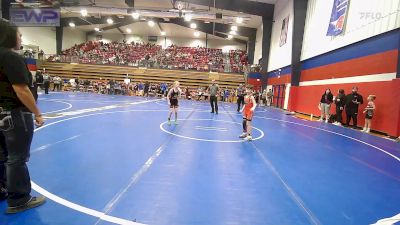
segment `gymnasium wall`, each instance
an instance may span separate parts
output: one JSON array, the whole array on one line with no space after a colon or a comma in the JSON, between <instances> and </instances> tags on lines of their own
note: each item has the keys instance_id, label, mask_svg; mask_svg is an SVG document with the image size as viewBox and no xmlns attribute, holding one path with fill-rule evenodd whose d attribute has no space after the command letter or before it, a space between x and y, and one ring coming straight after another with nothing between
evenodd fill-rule
<instances>
[{"instance_id":1,"label":"gymnasium wall","mask_svg":"<svg viewBox=\"0 0 400 225\"><path fill-rule=\"evenodd\" d=\"M56 33L54 27L20 27L19 29L22 35L23 44L40 46L39 48L44 50L45 54L56 54ZM71 47L77 43L82 43L86 41L86 37L85 32L74 29L68 28L70 27L65 27L63 31L63 49Z\"/></svg>"},{"instance_id":2,"label":"gymnasium wall","mask_svg":"<svg viewBox=\"0 0 400 225\"><path fill-rule=\"evenodd\" d=\"M39 48L44 50L43 51L47 54L56 54L56 35L55 28L45 27L20 27L19 30L22 36L22 43L28 45L32 45L39 46Z\"/></svg>"},{"instance_id":3,"label":"gymnasium wall","mask_svg":"<svg viewBox=\"0 0 400 225\"><path fill-rule=\"evenodd\" d=\"M268 65L268 72L290 65L291 64L292 50L293 23L293 0L281 0L276 2L274 13L274 21L272 29L270 49L270 55ZM289 20L287 38L286 43L280 46L281 33L283 20L289 15Z\"/></svg>"},{"instance_id":4,"label":"gymnasium wall","mask_svg":"<svg viewBox=\"0 0 400 225\"><path fill-rule=\"evenodd\" d=\"M74 29L73 28L65 27L63 31L63 38L62 49L66 49L71 47L77 44L86 42L86 34L85 32Z\"/></svg>"},{"instance_id":5,"label":"gymnasium wall","mask_svg":"<svg viewBox=\"0 0 400 225\"><path fill-rule=\"evenodd\" d=\"M368 95L373 94L377 96L375 103L376 105L376 111L372 123L372 129L383 132L395 137L400 136L400 87L400 78L392 81L365 82L359 83L351 83L313 86L291 87L289 103L289 110L292 111L301 112L309 114L313 114L319 116L320 112L317 107L320 99L324 91L328 88L336 94L339 89L344 89L346 94L351 93L352 86L358 86L359 92L364 97L364 104L359 107L358 125L363 127L365 115L361 113L366 106ZM333 104L331 108L331 113L335 115L335 105ZM345 112L343 112L343 117L345 118Z\"/></svg>"},{"instance_id":6,"label":"gymnasium wall","mask_svg":"<svg viewBox=\"0 0 400 225\"><path fill-rule=\"evenodd\" d=\"M334 0L309 0L308 5L303 45L301 60L305 60L325 53L372 37L400 27L400 0L350 0L350 2L344 34L336 37L326 36L331 13Z\"/></svg>"},{"instance_id":7,"label":"gymnasium wall","mask_svg":"<svg viewBox=\"0 0 400 225\"><path fill-rule=\"evenodd\" d=\"M302 69L299 87L292 87L290 97L289 106L289 110L299 112L310 114L319 115L317 106L321 96L325 89L329 88L336 94L339 88L345 89L346 93L350 93L352 86L359 86L359 91L364 97L364 104L359 108L365 108L367 95L373 94L377 96L376 102L377 108L376 115L373 121L372 129L384 132L394 136L400 136L400 131L398 125L400 122L399 112L400 108L400 80L396 78L399 51L400 47L400 29L396 29L364 40L330 52L306 60L302 62ZM364 125L364 117L361 113L359 116L359 126ZM330 113L334 113L334 108L333 106Z\"/></svg>"}]
</instances>

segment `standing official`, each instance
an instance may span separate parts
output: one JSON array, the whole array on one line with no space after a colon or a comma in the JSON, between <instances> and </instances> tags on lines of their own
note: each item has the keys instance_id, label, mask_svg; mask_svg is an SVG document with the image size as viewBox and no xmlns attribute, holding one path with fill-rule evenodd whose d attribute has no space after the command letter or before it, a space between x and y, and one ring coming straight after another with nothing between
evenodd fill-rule
<instances>
[{"instance_id":1,"label":"standing official","mask_svg":"<svg viewBox=\"0 0 400 225\"><path fill-rule=\"evenodd\" d=\"M211 113L212 113L216 112L214 113L218 114L218 98L219 88L218 84L216 84L215 80L212 80L212 84L209 86L207 90L210 96Z\"/></svg>"}]
</instances>

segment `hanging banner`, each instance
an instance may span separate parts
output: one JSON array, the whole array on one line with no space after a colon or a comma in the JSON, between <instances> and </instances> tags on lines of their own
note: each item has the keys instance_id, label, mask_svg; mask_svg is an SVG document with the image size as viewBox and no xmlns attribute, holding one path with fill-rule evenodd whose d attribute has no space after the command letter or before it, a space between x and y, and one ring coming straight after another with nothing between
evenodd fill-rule
<instances>
[{"instance_id":1,"label":"hanging banner","mask_svg":"<svg viewBox=\"0 0 400 225\"><path fill-rule=\"evenodd\" d=\"M280 47L287 43L288 30L289 20L289 14L283 21L282 23L280 39L280 45L279 45Z\"/></svg>"},{"instance_id":2,"label":"hanging banner","mask_svg":"<svg viewBox=\"0 0 400 225\"><path fill-rule=\"evenodd\" d=\"M334 0L330 21L327 33L327 36L336 36L341 35L343 31L345 26L348 8L349 8L349 4L350 0Z\"/></svg>"},{"instance_id":3,"label":"hanging banner","mask_svg":"<svg viewBox=\"0 0 400 225\"><path fill-rule=\"evenodd\" d=\"M10 8L10 19L12 23L18 26L24 27L32 27L32 26L36 27L41 26L41 27L60 26L60 9L44 8L38 8L34 9L24 8Z\"/></svg>"}]
</instances>

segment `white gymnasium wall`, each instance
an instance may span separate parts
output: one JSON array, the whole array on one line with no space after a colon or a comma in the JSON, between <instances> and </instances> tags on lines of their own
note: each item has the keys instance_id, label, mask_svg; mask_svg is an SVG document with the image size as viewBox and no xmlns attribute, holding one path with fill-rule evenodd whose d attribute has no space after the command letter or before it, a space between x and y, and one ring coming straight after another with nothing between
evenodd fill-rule
<instances>
[{"instance_id":1,"label":"white gymnasium wall","mask_svg":"<svg viewBox=\"0 0 400 225\"><path fill-rule=\"evenodd\" d=\"M327 52L331 51L380 34L400 27L400 0L350 0L350 3L344 35L341 35L334 38L326 36L327 31L334 0L309 0L304 36L302 55L301 59L305 60Z\"/></svg>"},{"instance_id":2,"label":"white gymnasium wall","mask_svg":"<svg viewBox=\"0 0 400 225\"><path fill-rule=\"evenodd\" d=\"M86 42L86 33L82 31L79 31L79 30L67 27L66 26L63 30L63 38L62 49L67 49L75 45L76 44L80 44Z\"/></svg>"},{"instance_id":3,"label":"white gymnasium wall","mask_svg":"<svg viewBox=\"0 0 400 225\"><path fill-rule=\"evenodd\" d=\"M291 64L292 51L293 21L293 0L279 0L275 6L274 15L274 21L272 29L270 50L268 67L268 71L272 71L289 65ZM289 15L289 20L287 38L286 44L280 47L280 39L283 20Z\"/></svg>"},{"instance_id":4,"label":"white gymnasium wall","mask_svg":"<svg viewBox=\"0 0 400 225\"><path fill-rule=\"evenodd\" d=\"M20 27L19 30L21 32L22 36L22 43L28 45L33 45L37 46L45 52L45 54L56 54L56 35L55 28L53 27Z\"/></svg>"},{"instance_id":5,"label":"white gymnasium wall","mask_svg":"<svg viewBox=\"0 0 400 225\"><path fill-rule=\"evenodd\" d=\"M102 36L102 41L106 43L115 41L122 42L124 39L124 35L120 33L98 33L100 34L89 35L88 37L88 41L95 40L96 40L96 36L98 35Z\"/></svg>"},{"instance_id":6,"label":"white gymnasium wall","mask_svg":"<svg viewBox=\"0 0 400 225\"><path fill-rule=\"evenodd\" d=\"M45 54L56 54L56 33L54 27L20 27L19 29L22 35L23 44L29 45L33 45L37 46L45 52ZM86 37L85 32L74 29L68 28L64 28L63 33L63 39L62 48L65 49L70 47L76 44L80 44L81 43L86 42Z\"/></svg>"},{"instance_id":7,"label":"white gymnasium wall","mask_svg":"<svg viewBox=\"0 0 400 225\"><path fill-rule=\"evenodd\" d=\"M256 39L255 50L254 55L254 59L253 64L258 64L260 59L262 58L262 52L263 34L263 24L262 24L257 28Z\"/></svg>"}]
</instances>

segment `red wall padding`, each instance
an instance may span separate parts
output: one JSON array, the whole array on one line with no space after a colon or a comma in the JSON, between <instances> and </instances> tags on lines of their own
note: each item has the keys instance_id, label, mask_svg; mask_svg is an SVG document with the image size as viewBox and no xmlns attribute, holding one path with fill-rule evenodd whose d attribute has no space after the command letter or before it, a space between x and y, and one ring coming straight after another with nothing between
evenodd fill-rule
<instances>
[{"instance_id":1,"label":"red wall padding","mask_svg":"<svg viewBox=\"0 0 400 225\"><path fill-rule=\"evenodd\" d=\"M335 96L339 88L344 89L346 94L350 93L353 86L357 86L359 89L359 93L364 97L364 104L360 106L359 110L358 123L359 127L364 125L364 114L362 114L363 109L366 107L368 95L373 94L378 98L374 101L377 109L373 119L371 128L388 134L392 136L400 136L400 78L392 81L373 82L346 84L336 84L312 86L308 86L292 87L290 91L289 110L309 114L320 115L320 112L317 107L321 97L325 90L329 87ZM331 108L331 114L335 114L335 105L333 104ZM343 114L343 118L345 118L345 111Z\"/></svg>"},{"instance_id":2,"label":"red wall padding","mask_svg":"<svg viewBox=\"0 0 400 225\"><path fill-rule=\"evenodd\" d=\"M268 78L268 85L277 85L291 83L291 74L284 74L279 77L274 77Z\"/></svg>"},{"instance_id":3,"label":"red wall padding","mask_svg":"<svg viewBox=\"0 0 400 225\"><path fill-rule=\"evenodd\" d=\"M258 90L259 91L262 85L262 83L261 79L248 78L247 80L248 84L254 86L253 88L254 90Z\"/></svg>"},{"instance_id":4,"label":"red wall padding","mask_svg":"<svg viewBox=\"0 0 400 225\"><path fill-rule=\"evenodd\" d=\"M36 65L32 64L27 64L29 71L36 71L37 69Z\"/></svg>"},{"instance_id":5,"label":"red wall padding","mask_svg":"<svg viewBox=\"0 0 400 225\"><path fill-rule=\"evenodd\" d=\"M300 82L307 81L318 80L339 78L369 75L373 74L392 73L397 71L397 64L398 50L396 49L385 52L367 56L345 61L340 62L302 71Z\"/></svg>"}]
</instances>

